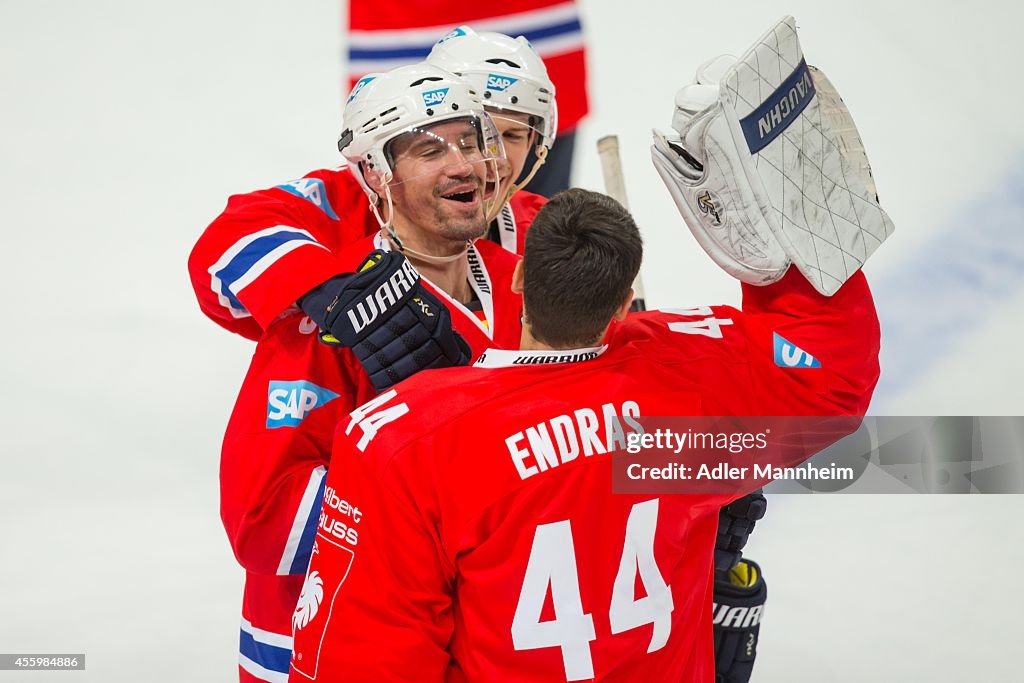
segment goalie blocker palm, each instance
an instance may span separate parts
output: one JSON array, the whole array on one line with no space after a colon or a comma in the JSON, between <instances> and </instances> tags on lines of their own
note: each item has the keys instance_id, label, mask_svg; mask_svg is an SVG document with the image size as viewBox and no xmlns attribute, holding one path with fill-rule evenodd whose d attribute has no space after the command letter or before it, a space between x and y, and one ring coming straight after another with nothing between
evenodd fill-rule
<instances>
[{"instance_id":1,"label":"goalie blocker palm","mask_svg":"<svg viewBox=\"0 0 1024 683\"><path fill-rule=\"evenodd\" d=\"M344 274L331 279L302 298L300 305L322 330L321 339L325 343L351 348L377 390L382 391L422 370L467 364L471 357L470 347L453 328L449 311L422 283L420 275L401 253L377 250L368 255L355 274Z\"/></svg>"},{"instance_id":2,"label":"goalie blocker palm","mask_svg":"<svg viewBox=\"0 0 1024 683\"><path fill-rule=\"evenodd\" d=\"M700 68L695 83L677 92L673 127L677 134L654 133L652 160L695 238L717 264L739 280L763 286L781 278L792 262L821 294L832 296L893 231L892 222L879 205L861 139L842 100L822 73L805 63L792 17L785 17L738 60L721 56Z\"/></svg>"}]
</instances>

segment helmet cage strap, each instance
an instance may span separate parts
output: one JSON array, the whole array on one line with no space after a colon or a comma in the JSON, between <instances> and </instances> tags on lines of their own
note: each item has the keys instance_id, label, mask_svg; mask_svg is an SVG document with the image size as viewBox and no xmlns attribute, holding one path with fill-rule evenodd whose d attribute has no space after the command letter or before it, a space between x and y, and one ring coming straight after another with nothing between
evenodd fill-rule
<instances>
[{"instance_id":1,"label":"helmet cage strap","mask_svg":"<svg viewBox=\"0 0 1024 683\"><path fill-rule=\"evenodd\" d=\"M521 182L517 183L513 182L506 191L501 199L493 209L493 216L490 210L487 214L489 222L495 219L500 212L502 207L506 204L515 193L523 189L533 178L540 168L545 163L548 152L548 148L542 144L538 144L535 150L536 159L529 173ZM496 194L495 199L499 198Z\"/></svg>"}]
</instances>

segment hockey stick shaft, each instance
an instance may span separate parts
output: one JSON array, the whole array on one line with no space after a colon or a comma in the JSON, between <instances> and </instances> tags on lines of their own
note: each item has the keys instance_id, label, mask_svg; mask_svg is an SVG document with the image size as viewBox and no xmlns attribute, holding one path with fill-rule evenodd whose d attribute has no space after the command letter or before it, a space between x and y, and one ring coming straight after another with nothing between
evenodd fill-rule
<instances>
[{"instance_id":1,"label":"hockey stick shaft","mask_svg":"<svg viewBox=\"0 0 1024 683\"><path fill-rule=\"evenodd\" d=\"M606 193L621 204L628 210L629 206L624 182L624 178L619 149L619 142L617 136L610 135L600 138L597 142L597 147L602 169ZM645 296L641 275L639 271L633 283L634 296L630 311L646 311Z\"/></svg>"}]
</instances>

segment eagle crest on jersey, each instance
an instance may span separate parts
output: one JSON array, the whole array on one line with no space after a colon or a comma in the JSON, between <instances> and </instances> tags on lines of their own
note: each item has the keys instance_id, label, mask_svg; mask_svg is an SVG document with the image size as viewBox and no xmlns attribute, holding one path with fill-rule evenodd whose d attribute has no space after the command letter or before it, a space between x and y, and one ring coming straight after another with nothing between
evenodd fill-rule
<instances>
[{"instance_id":1,"label":"eagle crest on jersey","mask_svg":"<svg viewBox=\"0 0 1024 683\"><path fill-rule=\"evenodd\" d=\"M305 579L292 619L293 632L303 628L316 616L323 597L323 582L317 571L313 571Z\"/></svg>"},{"instance_id":2,"label":"eagle crest on jersey","mask_svg":"<svg viewBox=\"0 0 1024 683\"><path fill-rule=\"evenodd\" d=\"M700 67L695 84L678 91L673 126L679 135L656 133L651 156L697 241L722 268L739 279L756 285L778 281L792 262L820 293L832 296L894 230L892 222L879 205L866 155L850 114L825 75L805 62L793 17L785 17L762 36L739 60L722 56Z\"/></svg>"}]
</instances>

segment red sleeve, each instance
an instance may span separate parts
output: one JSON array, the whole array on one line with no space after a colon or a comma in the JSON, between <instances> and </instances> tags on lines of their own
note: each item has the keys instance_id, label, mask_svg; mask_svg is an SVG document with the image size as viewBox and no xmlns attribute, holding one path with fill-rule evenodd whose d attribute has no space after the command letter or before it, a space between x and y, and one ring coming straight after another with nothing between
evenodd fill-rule
<instances>
[{"instance_id":1,"label":"red sleeve","mask_svg":"<svg viewBox=\"0 0 1024 683\"><path fill-rule=\"evenodd\" d=\"M309 290L342 271L333 254L341 247L364 236L377 227L367 207L367 201L353 176L346 170L337 171L323 170L268 189L231 197L225 210L204 231L191 252L188 265L192 284L202 311L222 327L256 340L273 320Z\"/></svg>"},{"instance_id":2,"label":"red sleeve","mask_svg":"<svg viewBox=\"0 0 1024 683\"><path fill-rule=\"evenodd\" d=\"M743 284L743 313L750 341L751 369L756 385L767 392L767 404L779 415L865 415L879 377L880 328L874 303L864 274L859 270L832 298L820 295L794 267L780 282L765 288ZM788 391L778 391L780 386L790 387Z\"/></svg>"},{"instance_id":3,"label":"red sleeve","mask_svg":"<svg viewBox=\"0 0 1024 683\"><path fill-rule=\"evenodd\" d=\"M412 418L393 389L361 407L339 425L323 514L303 594L299 601L294 635L291 680L304 682L342 680L354 682L443 681L449 660L448 647L454 627L452 599L454 570L444 555L439 534L436 498L431 495L431 454L403 459L420 462L419 472L397 474L390 466L394 448L376 432L390 421Z\"/></svg>"},{"instance_id":4,"label":"red sleeve","mask_svg":"<svg viewBox=\"0 0 1024 683\"><path fill-rule=\"evenodd\" d=\"M864 274L858 271L833 297L820 296L794 267L778 282L765 287L743 286L743 311L724 306L634 314L613 330L621 342L645 345L648 339L654 343L649 353L664 354L667 347L676 350L672 357L688 380L699 384L706 415L864 415L878 378L879 325L873 302Z\"/></svg>"},{"instance_id":5,"label":"red sleeve","mask_svg":"<svg viewBox=\"0 0 1024 683\"><path fill-rule=\"evenodd\" d=\"M221 516L238 563L251 572L274 575L303 574L308 564L320 508L334 428L337 422L373 391L346 349L331 348L318 341L312 321L297 313L278 319L259 342L250 369L241 389L224 440L221 462Z\"/></svg>"}]
</instances>

